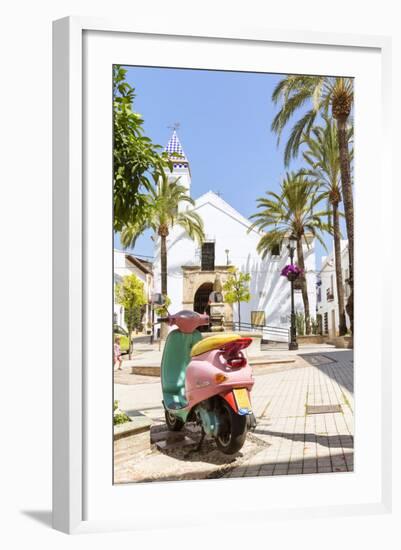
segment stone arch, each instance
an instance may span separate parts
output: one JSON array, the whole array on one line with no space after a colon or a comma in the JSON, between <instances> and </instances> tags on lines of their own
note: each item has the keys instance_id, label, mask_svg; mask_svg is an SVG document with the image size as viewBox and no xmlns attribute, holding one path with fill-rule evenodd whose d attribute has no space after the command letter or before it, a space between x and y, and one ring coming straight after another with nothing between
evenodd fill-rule
<instances>
[{"instance_id":1,"label":"stone arch","mask_svg":"<svg viewBox=\"0 0 401 550\"><path fill-rule=\"evenodd\" d=\"M182 266L183 276L183 309L194 310L195 294L202 285L207 284L213 285L216 279L216 275L219 275L221 284L224 285L229 275L229 266L216 266L214 271L202 271L199 266ZM231 304L224 303L225 310L224 311L225 322L232 323L233 319L233 308Z\"/></svg>"},{"instance_id":2,"label":"stone arch","mask_svg":"<svg viewBox=\"0 0 401 550\"><path fill-rule=\"evenodd\" d=\"M205 312L209 314L209 309L208 304L209 296L213 289L213 282L204 282L199 286L194 294L194 298L193 307L194 311L201 313Z\"/></svg>"}]
</instances>

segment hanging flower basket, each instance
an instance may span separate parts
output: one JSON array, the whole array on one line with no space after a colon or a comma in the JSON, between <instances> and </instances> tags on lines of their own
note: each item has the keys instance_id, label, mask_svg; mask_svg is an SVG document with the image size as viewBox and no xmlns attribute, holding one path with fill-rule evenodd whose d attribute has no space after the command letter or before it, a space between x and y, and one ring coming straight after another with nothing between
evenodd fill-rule
<instances>
[{"instance_id":1,"label":"hanging flower basket","mask_svg":"<svg viewBox=\"0 0 401 550\"><path fill-rule=\"evenodd\" d=\"M281 272L281 275L286 277L290 281L295 281L299 276L303 274L303 270L297 266L293 264L289 264L284 267Z\"/></svg>"}]
</instances>

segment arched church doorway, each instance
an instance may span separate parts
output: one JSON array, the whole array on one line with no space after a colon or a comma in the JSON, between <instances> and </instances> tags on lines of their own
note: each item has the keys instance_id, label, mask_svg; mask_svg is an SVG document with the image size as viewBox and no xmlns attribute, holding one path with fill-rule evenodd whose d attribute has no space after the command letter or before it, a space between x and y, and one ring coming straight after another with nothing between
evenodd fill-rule
<instances>
[{"instance_id":1,"label":"arched church doorway","mask_svg":"<svg viewBox=\"0 0 401 550\"><path fill-rule=\"evenodd\" d=\"M197 290L194 296L194 311L202 314L205 313L210 314L210 308L208 304L210 294L213 290L213 283L203 283ZM207 326L203 327L199 327L198 331L199 330L204 331L208 330Z\"/></svg>"}]
</instances>

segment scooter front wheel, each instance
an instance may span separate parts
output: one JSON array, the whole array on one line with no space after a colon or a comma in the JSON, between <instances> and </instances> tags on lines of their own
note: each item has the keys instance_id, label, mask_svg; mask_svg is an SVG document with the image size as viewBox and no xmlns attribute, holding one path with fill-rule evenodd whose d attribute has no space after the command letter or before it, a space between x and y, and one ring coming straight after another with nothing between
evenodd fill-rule
<instances>
[{"instance_id":1,"label":"scooter front wheel","mask_svg":"<svg viewBox=\"0 0 401 550\"><path fill-rule=\"evenodd\" d=\"M247 432L247 417L244 415L240 415L236 414L225 400L222 400L219 416L219 432L216 438L216 443L219 450L225 454L233 454L239 451L242 447L245 441Z\"/></svg>"},{"instance_id":2,"label":"scooter front wheel","mask_svg":"<svg viewBox=\"0 0 401 550\"><path fill-rule=\"evenodd\" d=\"M169 412L169 411L165 410L165 418L167 426L170 431L179 431L183 428L184 424L184 423L181 419L174 415Z\"/></svg>"}]
</instances>

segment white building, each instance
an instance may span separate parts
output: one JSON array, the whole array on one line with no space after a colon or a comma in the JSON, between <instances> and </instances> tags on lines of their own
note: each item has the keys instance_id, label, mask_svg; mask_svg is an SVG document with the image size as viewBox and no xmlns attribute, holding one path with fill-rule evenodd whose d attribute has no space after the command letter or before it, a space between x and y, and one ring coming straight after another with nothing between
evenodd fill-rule
<instances>
[{"instance_id":1,"label":"white building","mask_svg":"<svg viewBox=\"0 0 401 550\"><path fill-rule=\"evenodd\" d=\"M144 308L144 315L142 319L144 325L146 328L151 320L151 308L150 303L153 290L153 280L152 263L139 259L131 254L128 254L120 250L114 249L114 284L121 282L124 276L134 274L143 282L145 295L147 297L148 303ZM114 294L114 323L126 329L126 324L124 318L124 308L116 302Z\"/></svg>"},{"instance_id":2,"label":"white building","mask_svg":"<svg viewBox=\"0 0 401 550\"><path fill-rule=\"evenodd\" d=\"M286 278L280 275L281 270L288 262L288 251L285 244L262 260L256 249L261 235L256 229L248 233L252 223L212 190L195 199L194 209L203 220L206 239L202 246L190 239L180 227L176 226L171 230L167 241L168 277L168 294L172 302L169 309L173 312L183 309L188 309L203 312L217 275L223 284L227 278L229 265L251 274L250 290L251 294L250 303L241 303L241 322L288 328L290 317L290 285ZM166 148L175 164L171 179L180 178L180 184L185 185L191 195L191 173L188 161L175 131ZM304 245L305 262L310 308L312 316L316 308L316 275L314 242L312 239L308 247ZM160 241L155 237L154 283L156 292L160 292L161 285L160 268ZM238 320L237 306L225 304L225 316L227 321ZM296 292L295 296L296 310L303 311L301 292ZM181 208L189 208L185 203Z\"/></svg>"},{"instance_id":3,"label":"white building","mask_svg":"<svg viewBox=\"0 0 401 550\"><path fill-rule=\"evenodd\" d=\"M317 289L317 313L321 316L322 330L323 334L334 336L338 335L339 331L338 297L336 281L335 260L334 250L326 257L322 257L322 266L318 276ZM350 288L347 282L349 274L348 240L341 240L341 253L342 275L344 290L344 305L345 307L350 293ZM348 315L346 313L346 321L347 327L349 330L350 324Z\"/></svg>"}]
</instances>

